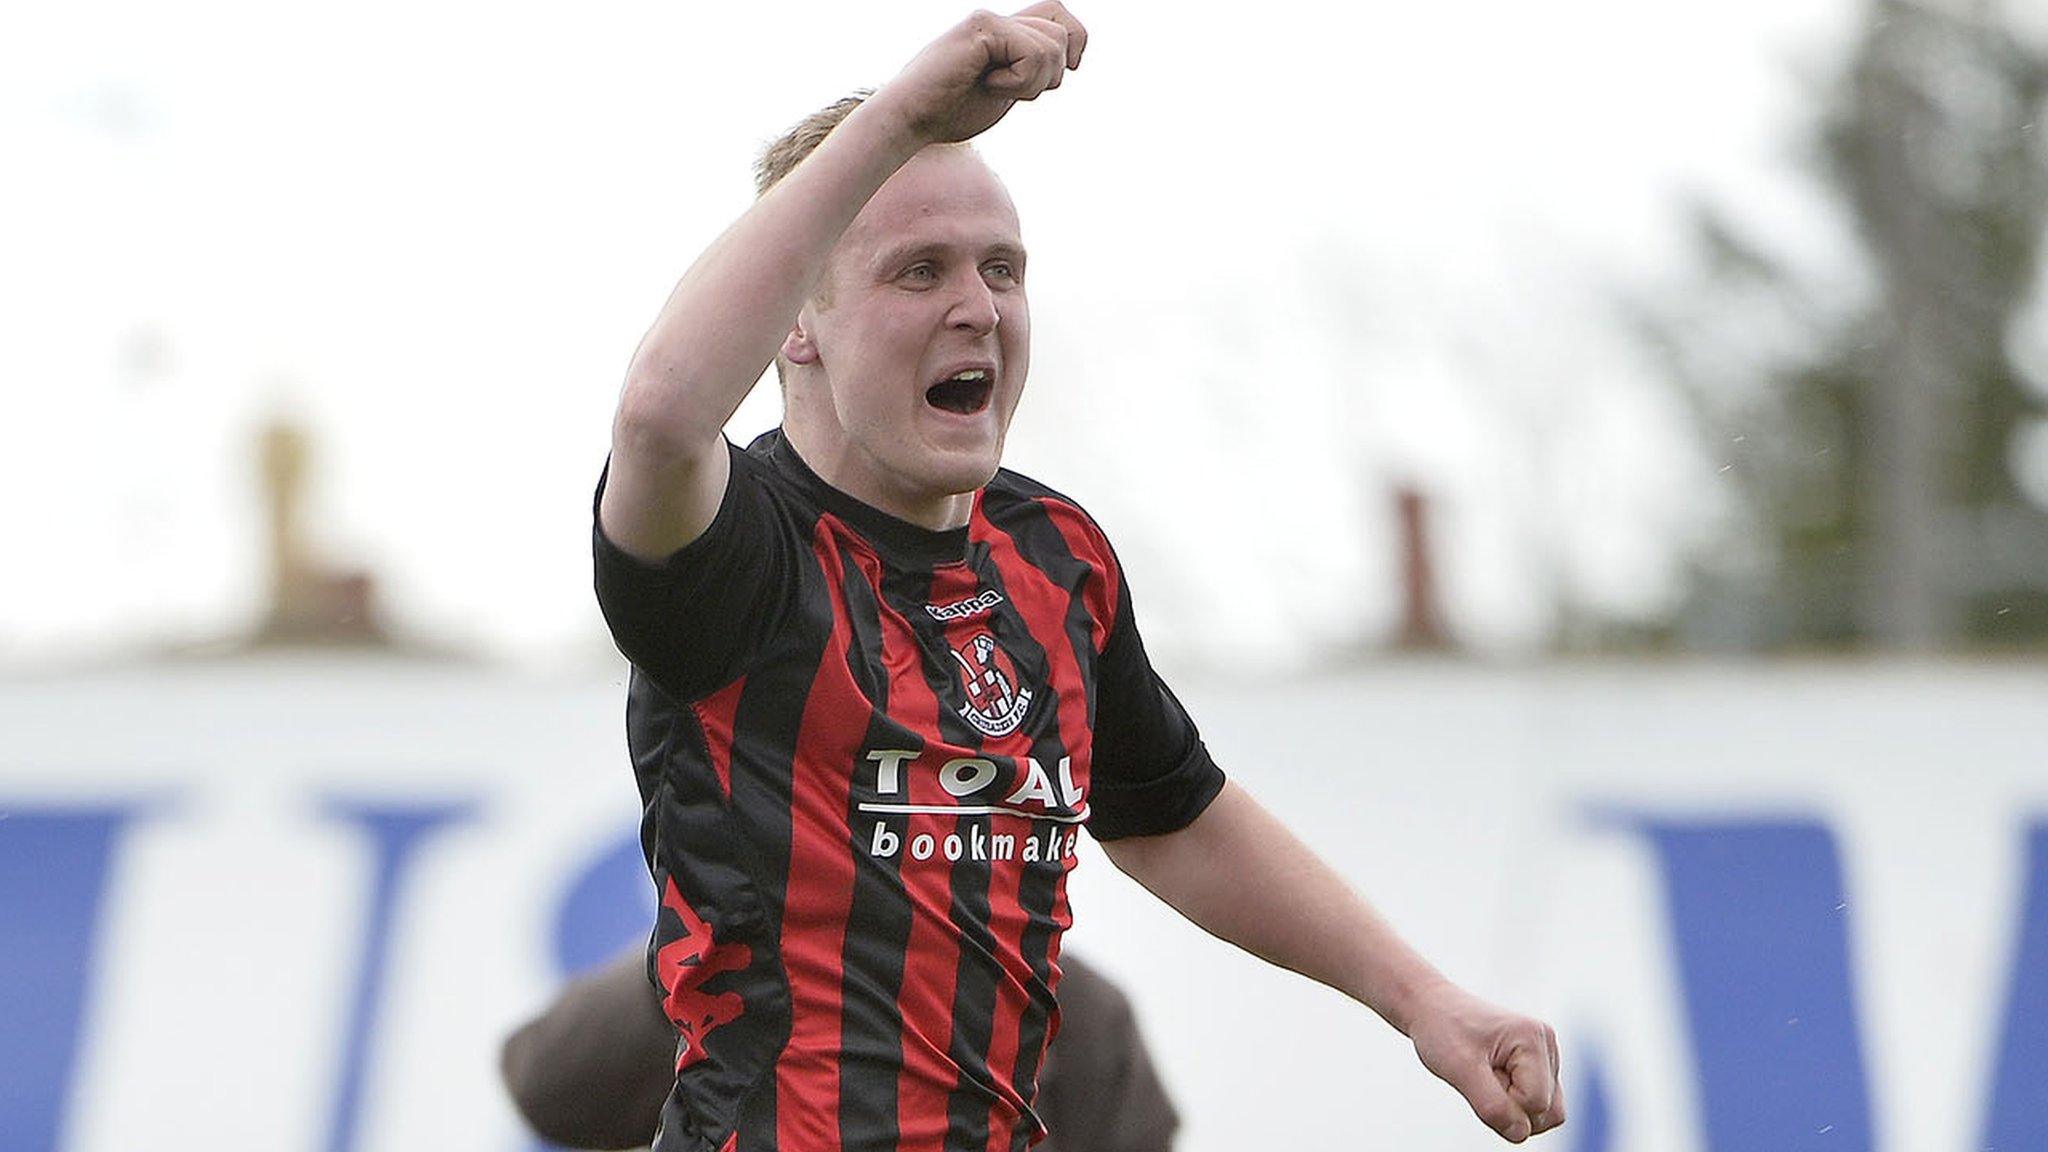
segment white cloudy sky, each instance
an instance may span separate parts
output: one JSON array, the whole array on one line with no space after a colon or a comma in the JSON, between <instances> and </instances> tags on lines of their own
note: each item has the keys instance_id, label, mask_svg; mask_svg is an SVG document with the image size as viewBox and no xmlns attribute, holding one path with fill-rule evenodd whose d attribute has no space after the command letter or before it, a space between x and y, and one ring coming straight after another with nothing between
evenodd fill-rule
<instances>
[{"instance_id":1,"label":"white cloudy sky","mask_svg":"<svg viewBox=\"0 0 2048 1152\"><path fill-rule=\"evenodd\" d=\"M603 642L587 589L587 508L623 363L676 274L747 200L751 153L790 121L852 87L882 81L965 6L930 2L712 5L630 0L571 8L418 0L331 4L121 2L46 5L16 19L0 55L0 145L9 161L0 231L0 550L0 663L49 661L241 627L262 592L252 429L271 411L294 411L318 432L317 541L327 555L375 568L392 618L411 633L528 660ZM1716 507L1716 467L1625 332L1614 301L1683 272L1687 198L1721 200L1823 267L1843 250L1795 156L1814 92L1834 74L1856 18L1850 0L1620 1L1211 5L1077 4L1094 37L1082 72L983 141L1024 212L1039 346L1010 462L1084 499L1119 539L1156 646L1200 660L1281 663L1387 627L1392 609L1389 485L1409 479L1436 496L1444 583L1460 635L1511 652L1543 635L1557 588L1620 611L1653 609L1674 592L1674 559ZM736 434L773 423L772 392L741 410Z\"/></svg>"}]
</instances>

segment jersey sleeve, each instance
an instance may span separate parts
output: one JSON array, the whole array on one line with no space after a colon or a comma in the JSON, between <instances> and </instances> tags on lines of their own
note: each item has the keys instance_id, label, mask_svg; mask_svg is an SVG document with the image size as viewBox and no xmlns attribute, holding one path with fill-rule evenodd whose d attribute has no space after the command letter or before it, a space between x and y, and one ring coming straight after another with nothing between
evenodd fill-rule
<instances>
[{"instance_id":1,"label":"jersey sleeve","mask_svg":"<svg viewBox=\"0 0 2048 1152\"><path fill-rule=\"evenodd\" d=\"M712 523L698 537L660 563L649 563L623 551L607 537L593 505L594 582L600 607L619 650L668 694L680 700L700 700L740 677L768 645L794 600L795 544L754 459L727 442L732 464L726 489ZM596 501L601 504L606 477L600 477Z\"/></svg>"},{"instance_id":2,"label":"jersey sleeve","mask_svg":"<svg viewBox=\"0 0 2048 1152\"><path fill-rule=\"evenodd\" d=\"M1118 571L1116 611L1097 666L1098 696L1091 770L1089 830L1099 840L1169 833L1191 824L1222 790L1226 776L1209 754L1185 708L1152 668L1136 623L1127 582Z\"/></svg>"}]
</instances>

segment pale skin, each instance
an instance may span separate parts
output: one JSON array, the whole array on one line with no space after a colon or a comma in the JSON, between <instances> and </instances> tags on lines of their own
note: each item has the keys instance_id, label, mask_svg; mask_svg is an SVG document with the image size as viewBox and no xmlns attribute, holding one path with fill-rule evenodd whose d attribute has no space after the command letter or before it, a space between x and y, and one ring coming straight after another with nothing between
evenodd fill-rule
<instances>
[{"instance_id":1,"label":"pale skin","mask_svg":"<svg viewBox=\"0 0 2048 1152\"><path fill-rule=\"evenodd\" d=\"M1008 192L971 151L954 147L992 126L1016 104L1051 91L1083 60L1087 32L1061 4L1048 1L1006 18L978 12L934 41L721 235L683 276L634 356L614 424L612 464L599 515L606 534L628 553L656 562L693 540L712 522L729 477L722 428L769 363L779 356L786 370L784 435L824 481L896 517L937 530L966 524L976 491L994 475L1029 365L1029 325L1022 237ZM1458 1090L1482 1121L1512 1143L1557 1126L1566 1116L1554 1033L1542 1022L1494 1007L1453 985L1403 942L1370 905L1234 783L1190 826L1174 833L1104 843L1115 865L1209 932L1357 999L1410 1039L1425 1067Z\"/></svg>"}]
</instances>

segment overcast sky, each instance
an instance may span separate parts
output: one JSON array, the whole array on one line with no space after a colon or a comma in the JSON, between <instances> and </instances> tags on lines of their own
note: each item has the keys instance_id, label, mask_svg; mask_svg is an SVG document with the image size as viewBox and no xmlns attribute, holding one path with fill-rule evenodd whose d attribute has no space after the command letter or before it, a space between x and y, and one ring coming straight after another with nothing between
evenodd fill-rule
<instances>
[{"instance_id":1,"label":"overcast sky","mask_svg":"<svg viewBox=\"0 0 2048 1152\"><path fill-rule=\"evenodd\" d=\"M748 199L751 155L792 120L854 87L882 82L966 8L936 3L606 4L575 9L393 0L318 7L206 1L194 4L90 3L35 8L0 47L0 140L11 172L0 227L0 375L8 416L0 425L0 663L38 663L244 627L263 593L253 431L270 412L291 411L317 433L314 541L335 561L373 568L394 622L409 633L536 661L604 642L588 587L588 506L625 360L677 274ZM1018 199L1032 256L1035 366L1008 461L1088 503L1120 544L1155 647L1196 662L1282 665L1388 629L1394 607L1390 485L1411 481L1431 492L1453 627L1483 649L1514 652L1541 639L1558 589L1618 612L1654 610L1676 593L1676 561L1718 507L1717 464L1628 332L1616 302L1684 279L1688 202L1724 202L1818 269L1848 264L1848 245L1799 164L1815 98L1843 59L1857 11L1845 0L1268 5L1215 10L1112 0L1075 8L1093 34L1084 69L1039 104L1018 109L981 144ZM773 389L762 389L734 421L738 436L775 422Z\"/></svg>"}]
</instances>

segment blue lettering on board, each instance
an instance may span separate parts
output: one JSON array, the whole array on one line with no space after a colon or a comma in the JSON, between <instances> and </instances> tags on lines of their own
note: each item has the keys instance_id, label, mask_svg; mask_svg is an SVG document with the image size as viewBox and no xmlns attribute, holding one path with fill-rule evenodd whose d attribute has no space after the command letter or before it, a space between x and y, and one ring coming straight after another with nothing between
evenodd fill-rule
<instances>
[{"instance_id":1,"label":"blue lettering on board","mask_svg":"<svg viewBox=\"0 0 2048 1152\"><path fill-rule=\"evenodd\" d=\"M1983 1135L1975 1146L1990 1149L2048 1148L2048 1109L2043 1109L2043 1085L2048 1083L2048 824L2034 823L2026 835L2024 895L2000 1040L1998 1045Z\"/></svg>"},{"instance_id":2,"label":"blue lettering on board","mask_svg":"<svg viewBox=\"0 0 2048 1152\"><path fill-rule=\"evenodd\" d=\"M0 1148L10 1152L40 1152L61 1147L60 1127L75 1068L98 936L104 929L101 915L112 858L129 825L146 810L141 803L62 806L7 806L0 809L0 920L7 942L0 950L0 1020L5 1020L6 1041L0 1044Z\"/></svg>"},{"instance_id":3,"label":"blue lettering on board","mask_svg":"<svg viewBox=\"0 0 2048 1152\"><path fill-rule=\"evenodd\" d=\"M1874 1144L1869 1099L1845 930L1848 905L1833 835L1816 820L1675 820L1644 817L1634 825L1657 851L1695 1058L1706 1146L1720 1152L1870 1152Z\"/></svg>"},{"instance_id":4,"label":"blue lettering on board","mask_svg":"<svg viewBox=\"0 0 2048 1152\"><path fill-rule=\"evenodd\" d=\"M637 828L629 828L610 841L569 881L554 918L553 948L557 971L564 978L606 964L636 942L645 947L657 914L654 891L642 853Z\"/></svg>"},{"instance_id":5,"label":"blue lettering on board","mask_svg":"<svg viewBox=\"0 0 2048 1152\"><path fill-rule=\"evenodd\" d=\"M353 1152L360 1117L363 1082L379 1004L382 1000L391 941L391 924L398 895L422 845L431 836L476 817L473 803L414 803L329 800L322 809L327 818L357 826L371 837L376 867L371 885L361 958L347 1013L340 1081L333 1098L332 1118L328 1128L327 1152Z\"/></svg>"}]
</instances>

